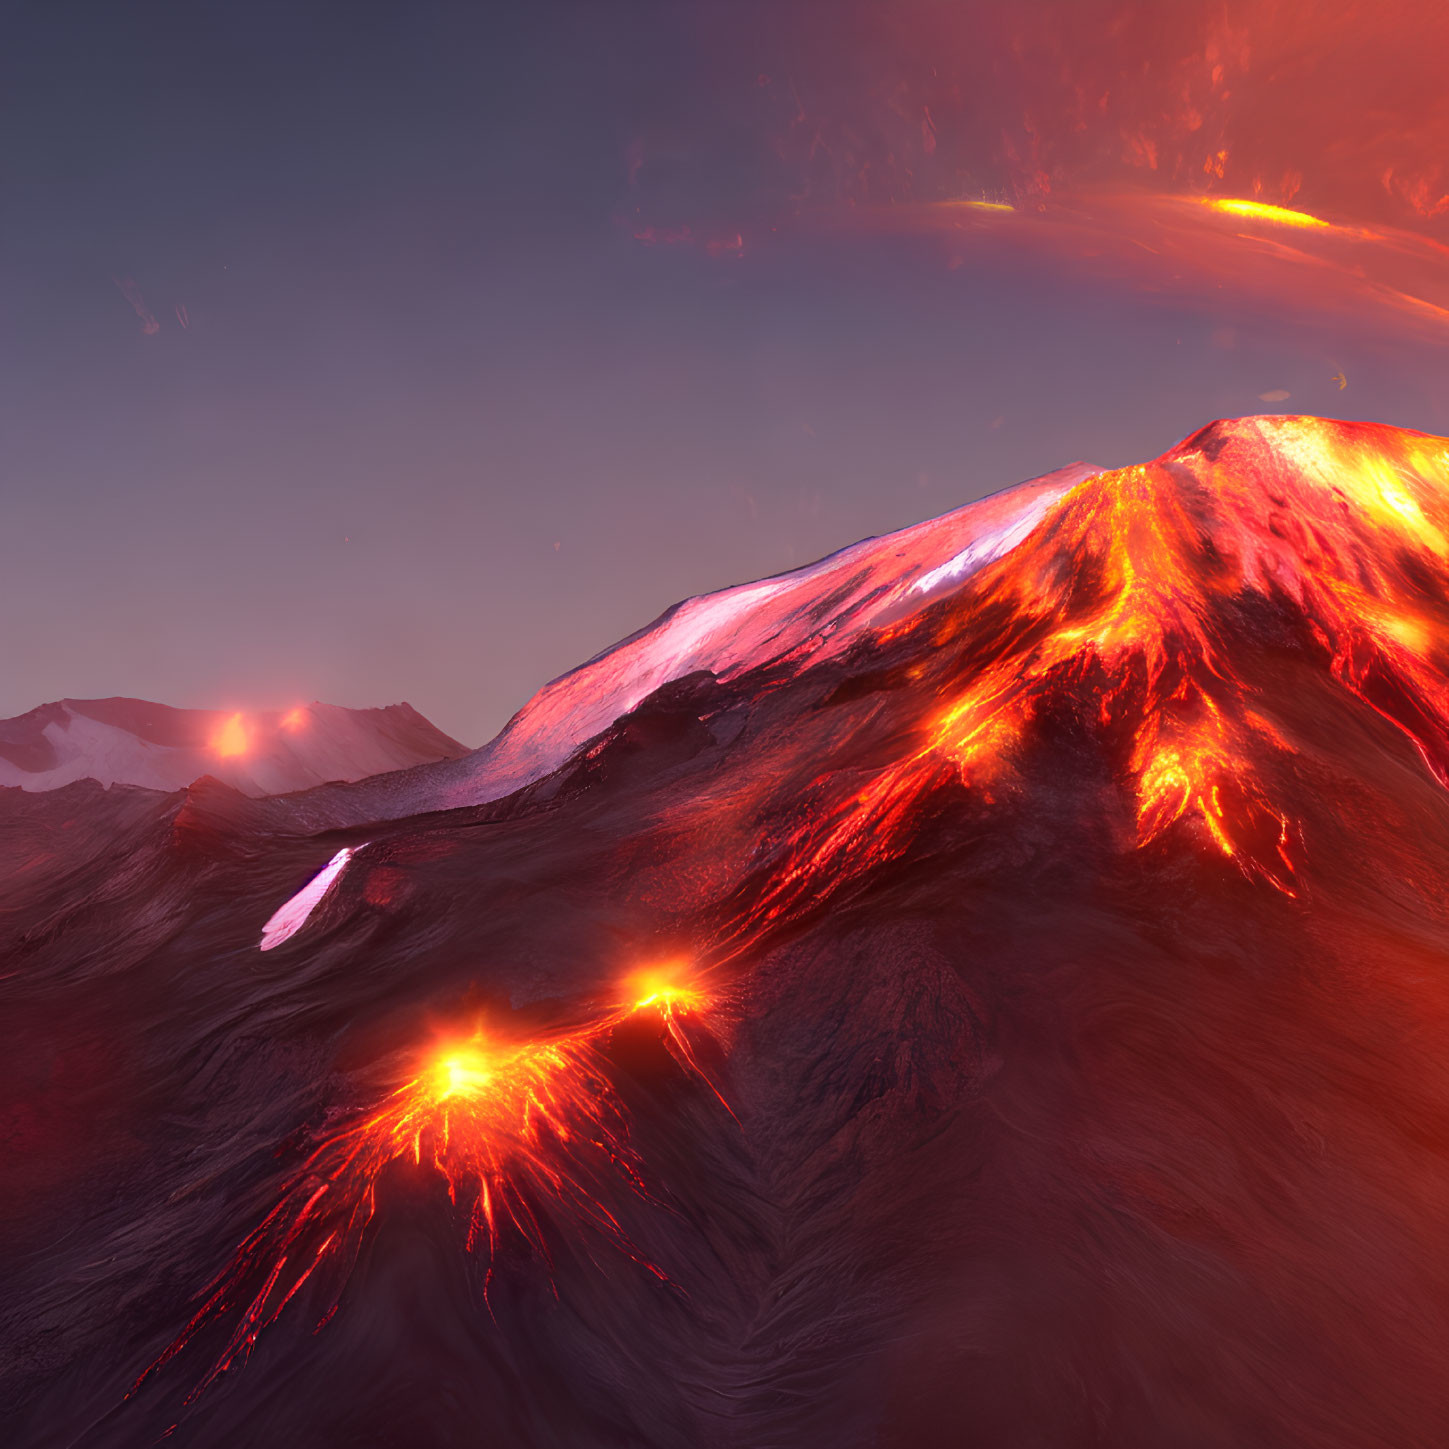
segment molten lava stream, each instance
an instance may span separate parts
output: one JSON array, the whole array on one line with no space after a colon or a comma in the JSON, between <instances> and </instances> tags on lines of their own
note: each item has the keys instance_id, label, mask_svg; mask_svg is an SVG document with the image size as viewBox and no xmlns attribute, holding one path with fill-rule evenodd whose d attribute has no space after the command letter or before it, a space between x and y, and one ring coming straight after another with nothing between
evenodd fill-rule
<instances>
[{"instance_id":1,"label":"molten lava stream","mask_svg":"<svg viewBox=\"0 0 1449 1449\"><path fill-rule=\"evenodd\" d=\"M824 780L775 863L774 879L722 938L731 955L749 948L760 933L817 908L906 848L925 797L955 774L967 785L1012 777L1014 747L1043 706L1069 697L1094 711L1102 743L1123 728L1129 734L1124 783L1136 793L1137 845L1148 846L1181 821L1200 821L1202 842L1252 878L1294 898L1298 827L1269 789L1298 747L1255 703L1255 690L1233 665L1264 604L1313 642L1331 679L1405 734L1441 783L1449 784L1449 683L1436 645L1446 626L1440 594L1424 582L1440 577L1449 548L1449 455L1441 440L1380 430L1368 437L1316 419L1286 417L1257 423L1301 468L1302 478L1265 488L1259 480L1261 442L1233 437L1239 453L1208 456L1189 439L1167 459L1089 478L1053 505L1023 545L986 566L935 621L907 620L882 633L883 646L903 639L935 662L934 718L921 714L912 746L846 797L830 799ZM1182 473L1207 469L1212 483L1184 485Z\"/></svg>"},{"instance_id":2,"label":"molten lava stream","mask_svg":"<svg viewBox=\"0 0 1449 1449\"><path fill-rule=\"evenodd\" d=\"M187 1326L140 1376L130 1395L213 1322L238 1315L219 1356L185 1401L191 1403L226 1370L245 1362L257 1341L316 1272L328 1271L330 1303L318 1327L335 1313L375 1209L378 1179L390 1163L407 1156L442 1173L453 1205L467 1213L466 1248L491 1263L503 1233L511 1229L544 1260L551 1263L546 1233L534 1205L545 1205L581 1231L595 1231L664 1283L668 1275L637 1249L605 1200L620 1181L645 1200L654 1201L628 1139L628 1120L599 1048L616 1027L646 1011L658 1015L671 1054L729 1110L723 1095L699 1064L690 1033L715 1001L676 967L641 973L627 983L633 999L574 1033L525 1043L491 1040L481 1030L433 1049L413 1076L363 1117L323 1138L285 1183L278 1204L242 1243Z\"/></svg>"}]
</instances>

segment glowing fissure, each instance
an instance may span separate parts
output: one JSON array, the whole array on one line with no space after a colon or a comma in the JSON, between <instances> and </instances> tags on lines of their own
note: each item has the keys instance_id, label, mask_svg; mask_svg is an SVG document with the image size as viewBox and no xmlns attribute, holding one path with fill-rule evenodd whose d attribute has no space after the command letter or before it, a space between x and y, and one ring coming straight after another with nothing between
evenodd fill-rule
<instances>
[{"instance_id":1,"label":"glowing fissure","mask_svg":"<svg viewBox=\"0 0 1449 1449\"><path fill-rule=\"evenodd\" d=\"M318 1328L334 1314L375 1210L379 1177L399 1158L429 1165L444 1177L450 1200L465 1219L465 1248L490 1266L502 1234L512 1230L546 1265L551 1263L549 1241L538 1207L575 1230L596 1232L661 1282L669 1282L664 1270L640 1253L606 1202L620 1183L633 1194L653 1200L628 1137L626 1116L598 1049L620 1024L642 1012L657 1014L673 1056L729 1110L718 1088L700 1065L691 1036L713 1001L680 966L645 973L626 984L634 998L573 1033L531 1042L496 1041L481 1030L439 1046L420 1060L415 1073L371 1110L325 1134L283 1185L276 1207L242 1243L192 1319L135 1382L131 1395L214 1321L231 1320L231 1331L219 1355L186 1399L190 1404L223 1373L244 1363L260 1337L315 1274L326 1272L328 1304Z\"/></svg>"}]
</instances>

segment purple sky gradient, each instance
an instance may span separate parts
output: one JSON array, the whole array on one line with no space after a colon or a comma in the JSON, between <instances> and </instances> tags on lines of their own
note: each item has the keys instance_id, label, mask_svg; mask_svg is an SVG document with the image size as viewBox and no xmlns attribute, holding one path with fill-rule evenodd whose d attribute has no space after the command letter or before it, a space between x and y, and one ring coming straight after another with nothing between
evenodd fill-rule
<instances>
[{"instance_id":1,"label":"purple sky gradient","mask_svg":"<svg viewBox=\"0 0 1449 1449\"><path fill-rule=\"evenodd\" d=\"M407 699L451 735L479 745L540 685L689 595L783 569L1081 457L1111 465L1153 456L1213 417L1290 409L1449 432L1444 344L1359 325L1290 318L1231 295L1172 300L1035 264L947 267L925 239L773 225L780 187L756 135L713 99L773 68L767 6L733 6L737 54L710 44L722 7L668 2L445 7L440 5L24 6L5 45L4 227L0 229L0 435L3 439L0 717L64 696L134 695L183 706L276 708L315 698L356 707ZM745 240L741 252L636 241L646 204L629 178L647 137L650 224Z\"/></svg>"}]
</instances>

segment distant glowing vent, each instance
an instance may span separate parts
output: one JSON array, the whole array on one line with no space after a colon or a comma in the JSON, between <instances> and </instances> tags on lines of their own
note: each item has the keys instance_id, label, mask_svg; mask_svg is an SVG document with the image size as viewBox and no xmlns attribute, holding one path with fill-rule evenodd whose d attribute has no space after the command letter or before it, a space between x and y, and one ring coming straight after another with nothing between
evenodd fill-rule
<instances>
[{"instance_id":1,"label":"distant glowing vent","mask_svg":"<svg viewBox=\"0 0 1449 1449\"><path fill-rule=\"evenodd\" d=\"M229 758L245 755L249 746L249 739L243 715L239 712L229 717L213 740L213 747L222 758Z\"/></svg>"}]
</instances>

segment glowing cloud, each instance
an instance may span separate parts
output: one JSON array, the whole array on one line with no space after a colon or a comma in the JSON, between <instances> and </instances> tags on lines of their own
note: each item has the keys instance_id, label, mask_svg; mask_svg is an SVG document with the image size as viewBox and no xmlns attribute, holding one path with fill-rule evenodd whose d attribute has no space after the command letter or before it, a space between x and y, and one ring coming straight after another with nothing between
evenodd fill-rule
<instances>
[{"instance_id":1,"label":"glowing cloud","mask_svg":"<svg viewBox=\"0 0 1449 1449\"><path fill-rule=\"evenodd\" d=\"M1107 283L1154 298L1217 309L1229 298L1256 306L1269 315L1326 321L1347 316L1405 336L1443 339L1449 319L1449 249L1436 240L1387 226L1344 225L1277 204L1142 188L1063 192L1033 208L1004 212L952 202L852 208L814 214L808 224L832 230L940 237L949 269L970 261L976 272L1029 262L1058 276Z\"/></svg>"}]
</instances>

